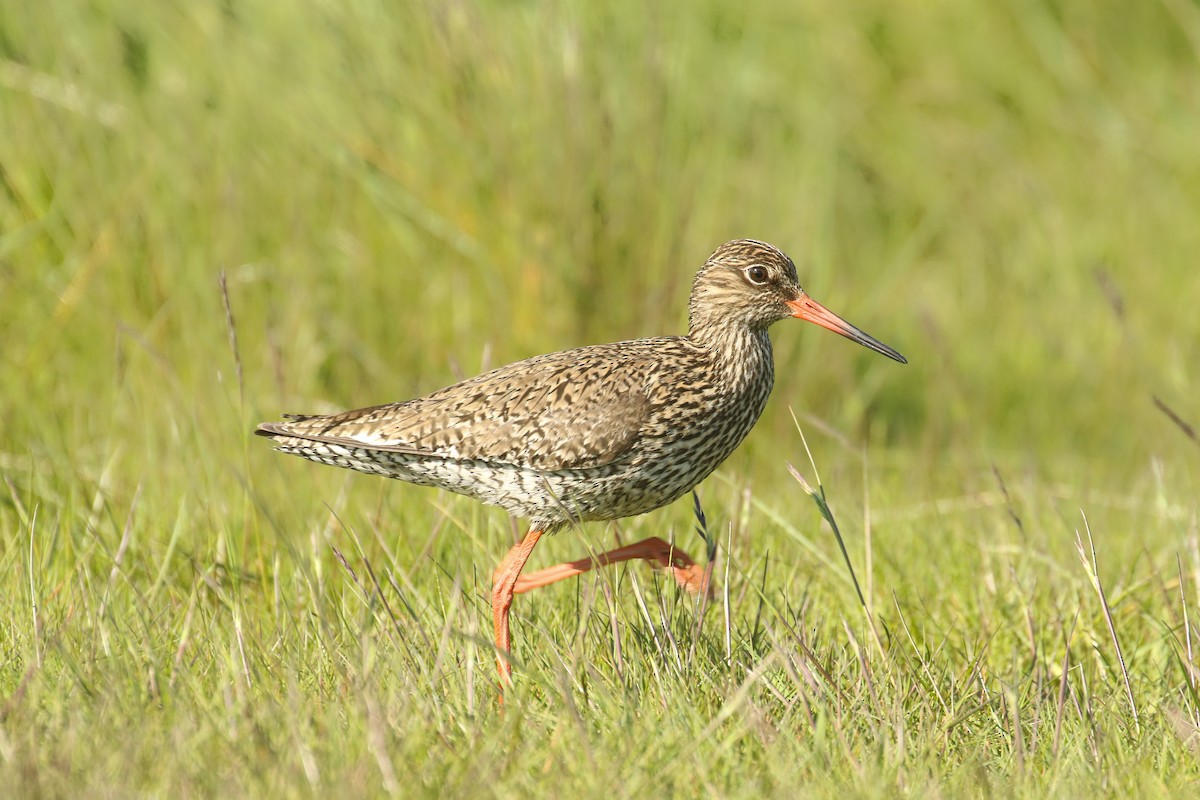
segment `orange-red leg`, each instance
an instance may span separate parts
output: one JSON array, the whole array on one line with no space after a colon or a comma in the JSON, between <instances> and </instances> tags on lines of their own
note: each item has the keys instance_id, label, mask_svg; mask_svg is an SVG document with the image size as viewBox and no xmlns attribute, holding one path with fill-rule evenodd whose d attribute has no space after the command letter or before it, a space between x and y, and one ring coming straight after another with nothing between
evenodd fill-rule
<instances>
[{"instance_id":1,"label":"orange-red leg","mask_svg":"<svg viewBox=\"0 0 1200 800\"><path fill-rule=\"evenodd\" d=\"M684 552L659 537L653 537L587 558L552 566L522 577L521 572L542 535L542 530L530 529L521 542L512 548L495 571L491 601L501 690L511 684L512 668L509 658L511 643L509 615L514 596L588 571L597 566L605 566L635 559L649 560L661 567L670 569L676 582L692 594L703 592L712 597L712 562L703 568Z\"/></svg>"},{"instance_id":2,"label":"orange-red leg","mask_svg":"<svg viewBox=\"0 0 1200 800\"><path fill-rule=\"evenodd\" d=\"M644 540L590 557L549 567L516 579L513 593L520 594L586 572L597 566L602 567L634 559L643 559L655 562L660 568L669 568L678 584L692 594L705 592L712 597L712 564L702 568L687 554L659 537L651 537Z\"/></svg>"},{"instance_id":3,"label":"orange-red leg","mask_svg":"<svg viewBox=\"0 0 1200 800\"><path fill-rule=\"evenodd\" d=\"M542 530L530 529L520 543L512 548L495 571L491 602L494 622L495 643L497 650L497 664L500 675L501 690L511 683L512 667L508 657L511 645L511 637L508 617L519 576L532 551L543 534Z\"/></svg>"}]
</instances>

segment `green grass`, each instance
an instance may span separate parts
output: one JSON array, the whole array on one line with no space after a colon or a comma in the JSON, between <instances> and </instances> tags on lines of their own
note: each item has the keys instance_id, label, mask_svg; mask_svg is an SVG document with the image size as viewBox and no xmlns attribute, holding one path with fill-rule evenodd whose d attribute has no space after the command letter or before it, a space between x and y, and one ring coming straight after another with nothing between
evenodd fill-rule
<instances>
[{"instance_id":1,"label":"green grass","mask_svg":"<svg viewBox=\"0 0 1200 800\"><path fill-rule=\"evenodd\" d=\"M559 3L102 3L7 3L0 19L0 782L10 796L729 796L1183 796L1199 788L1200 448L1152 399L1199 426L1200 9L1193 2L993 3ZM500 362L570 345L681 330L690 276L714 246L738 235L766 239L791 252L812 295L910 357L904 368L810 326L778 325L776 394L751 438L700 491L718 553L719 596L704 612L641 564L520 596L514 608L517 684L504 715L496 707L487 597L491 571L515 533L503 514L457 497L280 457L249 431L282 411L324 411L408 398ZM832 532L787 466L815 480L789 406L801 421L870 611L864 614ZM703 550L688 503L619 524L623 540L669 534L694 555ZM611 546L614 530L593 524L540 545L533 566ZM217 277L224 270L234 319L235 355Z\"/></svg>"}]
</instances>

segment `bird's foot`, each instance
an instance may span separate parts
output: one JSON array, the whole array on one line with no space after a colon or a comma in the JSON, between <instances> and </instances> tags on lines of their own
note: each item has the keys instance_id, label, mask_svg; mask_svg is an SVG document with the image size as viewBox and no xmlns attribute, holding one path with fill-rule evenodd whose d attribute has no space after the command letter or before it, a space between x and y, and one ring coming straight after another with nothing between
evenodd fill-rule
<instances>
[{"instance_id":1,"label":"bird's foot","mask_svg":"<svg viewBox=\"0 0 1200 800\"><path fill-rule=\"evenodd\" d=\"M703 593L709 601L715 597L715 591L712 579L713 561L703 566L695 563L679 564L671 564L670 569L677 584L694 596ZM680 555L677 550L676 555Z\"/></svg>"}]
</instances>

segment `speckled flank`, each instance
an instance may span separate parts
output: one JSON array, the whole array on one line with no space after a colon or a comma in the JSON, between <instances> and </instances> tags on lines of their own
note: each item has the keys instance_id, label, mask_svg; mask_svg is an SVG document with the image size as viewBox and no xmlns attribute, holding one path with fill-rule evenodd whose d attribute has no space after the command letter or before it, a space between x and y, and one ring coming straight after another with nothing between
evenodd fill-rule
<instances>
[{"instance_id":1,"label":"speckled flank","mask_svg":"<svg viewBox=\"0 0 1200 800\"><path fill-rule=\"evenodd\" d=\"M323 463L456 491L530 519L532 528L552 528L571 520L613 519L647 512L679 498L711 473L743 440L762 412L773 384L773 361L767 326L792 314L786 303L800 296L794 265L781 251L760 242L739 239L717 248L696 276L689 305L690 323L687 336L652 338L583 347L517 362L417 399L326 416L293 416L282 422L261 424L255 433L273 438L280 450Z\"/></svg>"}]
</instances>

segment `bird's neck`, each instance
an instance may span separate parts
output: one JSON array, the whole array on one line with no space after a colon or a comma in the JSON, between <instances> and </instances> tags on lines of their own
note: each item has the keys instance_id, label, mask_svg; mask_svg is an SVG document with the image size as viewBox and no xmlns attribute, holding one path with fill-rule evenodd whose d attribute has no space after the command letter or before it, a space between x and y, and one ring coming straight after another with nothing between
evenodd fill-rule
<instances>
[{"instance_id":1,"label":"bird's neck","mask_svg":"<svg viewBox=\"0 0 1200 800\"><path fill-rule=\"evenodd\" d=\"M736 391L766 382L768 389L773 380L773 356L771 342L766 329L737 324L733 325L693 325L687 338L708 352L717 368L716 373L722 382L728 382L730 389Z\"/></svg>"}]
</instances>

